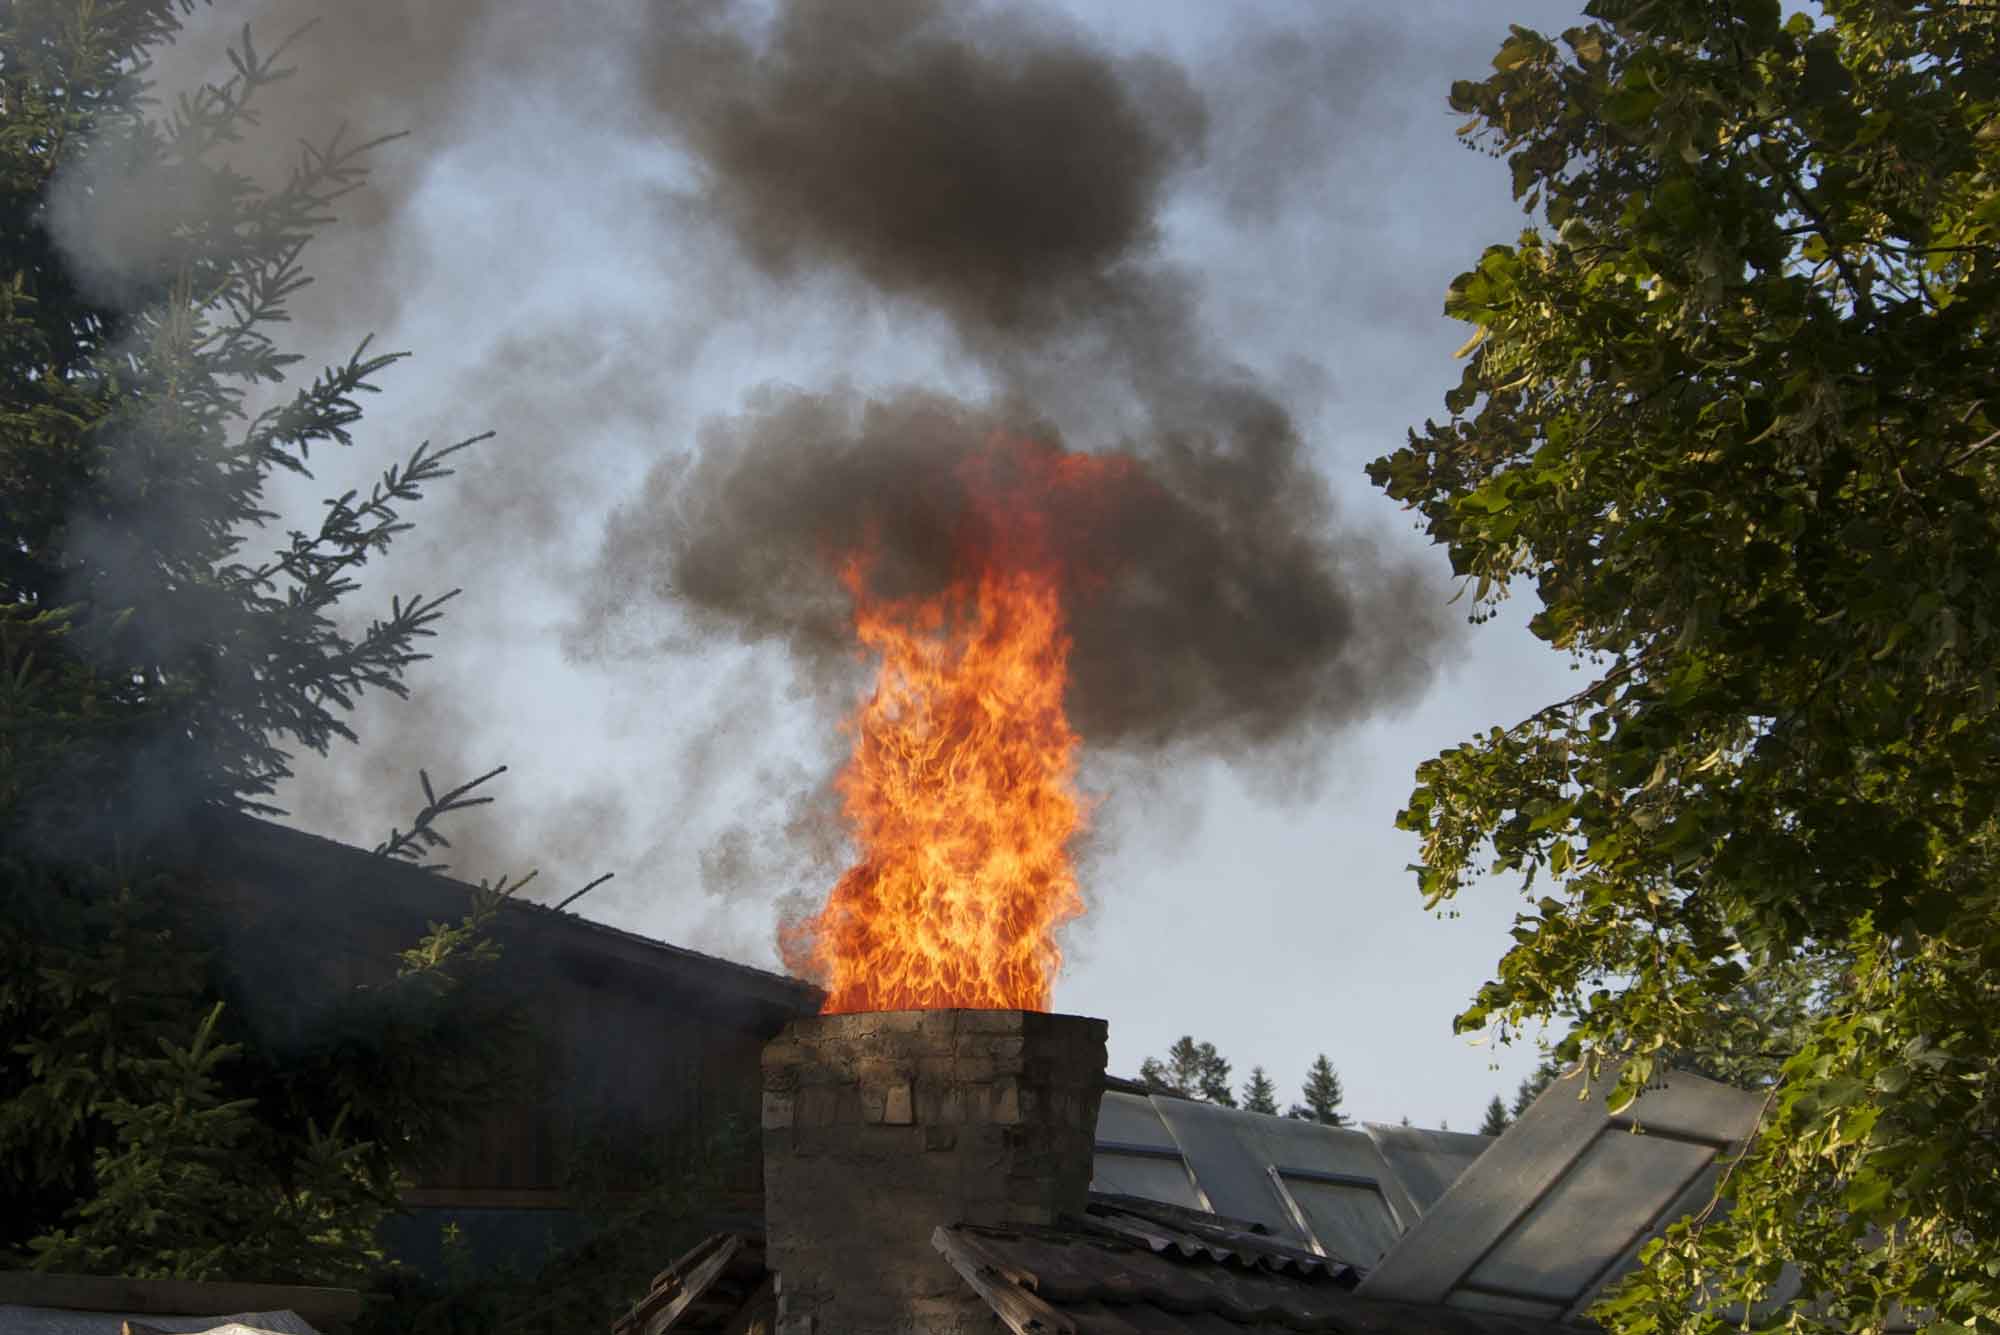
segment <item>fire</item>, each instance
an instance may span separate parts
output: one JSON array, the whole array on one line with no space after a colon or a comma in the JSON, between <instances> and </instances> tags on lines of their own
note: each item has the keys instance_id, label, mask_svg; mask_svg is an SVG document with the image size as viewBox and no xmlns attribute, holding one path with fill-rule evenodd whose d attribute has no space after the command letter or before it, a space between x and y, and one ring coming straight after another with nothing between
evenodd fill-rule
<instances>
[{"instance_id":1,"label":"fire","mask_svg":"<svg viewBox=\"0 0 2000 1335\"><path fill-rule=\"evenodd\" d=\"M829 993L824 1012L967 1007L1048 1010L1062 956L1053 933L1084 909L1069 848L1085 823L1085 805L1074 784L1079 740L1063 712L1069 650L1063 595L1087 585L1089 573L1065 569L1054 540L1055 514L1074 518L1078 504L1129 469L1123 458L1068 454L1030 442L997 440L959 470L967 501L955 538L955 574L946 588L928 596L878 597L869 591L873 552L847 553L841 568L859 642L880 661L873 690L849 723L855 744L836 785L860 858L835 884L822 911L782 940L788 965L821 981Z\"/></svg>"}]
</instances>

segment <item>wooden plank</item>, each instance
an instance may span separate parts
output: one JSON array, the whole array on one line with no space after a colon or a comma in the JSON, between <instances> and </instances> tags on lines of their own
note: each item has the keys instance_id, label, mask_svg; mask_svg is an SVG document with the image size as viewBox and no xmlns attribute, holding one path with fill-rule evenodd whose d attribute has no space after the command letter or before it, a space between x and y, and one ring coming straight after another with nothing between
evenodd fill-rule
<instances>
[{"instance_id":1,"label":"wooden plank","mask_svg":"<svg viewBox=\"0 0 2000 1335\"><path fill-rule=\"evenodd\" d=\"M0 1270L0 1304L100 1312L150 1315L217 1316L290 1310L322 1330L344 1325L360 1314L363 1300L359 1292L347 1289L270 1284L171 1280L152 1280Z\"/></svg>"},{"instance_id":2,"label":"wooden plank","mask_svg":"<svg viewBox=\"0 0 2000 1335\"><path fill-rule=\"evenodd\" d=\"M971 1236L941 1225L933 1232L932 1243L1015 1335L1076 1335L1075 1326L1066 1316L1016 1282L1012 1270L1001 1259L986 1252Z\"/></svg>"},{"instance_id":3,"label":"wooden plank","mask_svg":"<svg viewBox=\"0 0 2000 1335\"><path fill-rule=\"evenodd\" d=\"M644 1318L644 1335L657 1335L672 1328L683 1313L704 1295L711 1284L726 1268L746 1240L739 1234L723 1235L718 1246L680 1278L678 1292L671 1300Z\"/></svg>"}]
</instances>

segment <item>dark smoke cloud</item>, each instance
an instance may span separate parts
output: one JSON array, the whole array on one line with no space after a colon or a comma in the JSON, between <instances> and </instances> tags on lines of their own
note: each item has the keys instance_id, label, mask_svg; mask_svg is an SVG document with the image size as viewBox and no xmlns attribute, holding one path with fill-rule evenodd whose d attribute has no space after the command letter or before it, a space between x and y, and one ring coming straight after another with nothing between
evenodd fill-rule
<instances>
[{"instance_id":1,"label":"dark smoke cloud","mask_svg":"<svg viewBox=\"0 0 2000 1335\"><path fill-rule=\"evenodd\" d=\"M417 526L336 615L355 633L380 612L388 594L474 584L446 618L444 657L411 675L415 699L367 698L353 719L364 745L296 759L301 777L278 795L295 823L359 843L373 844L417 809L420 766L441 784L460 781L510 757L493 744L487 687L511 631L491 606L544 595L535 580L558 570L580 510L602 502L596 460L564 445L576 434L574 398L588 396L598 425L641 426L660 415L659 372L678 369L667 339L576 304L522 326L472 330L480 351L463 370L439 375L455 348L426 343L415 365L393 368L378 379L391 396L409 396L412 375L429 379L421 433L393 407L370 411L357 452L315 451L316 481L275 476L268 499L311 522L321 496L368 482L424 436L441 444L495 425L503 435L459 460L458 474L410 512ZM603 65L617 45L618 4L550 6L531 0L259 0L196 7L175 42L156 51L150 76L159 115L203 83L227 81L246 24L256 50L290 72L251 100L256 119L215 157L267 190L283 183L302 146L404 136L365 155L366 178L332 207L338 221L315 236L303 259L315 283L291 301L293 322L277 336L312 365L343 356L370 330L379 348L405 345L407 327L430 314L405 307L412 293L424 293L429 237L412 208L438 166L491 130L475 110L496 84L523 98L562 88L565 106L587 112L605 81L578 78L575 63ZM156 287L178 258L170 239L232 216L238 207L225 176L131 169L125 143L107 140L72 161L52 189L48 223L70 268L94 294L118 303ZM451 819L453 870L475 878L545 868L531 895L561 895L611 861L626 866L632 839L622 795L606 784L560 794L510 747L517 772L494 786L501 802ZM102 564L115 566L133 535L93 530L81 517L72 534ZM564 42L565 25L588 17L596 44ZM293 390L253 389L249 411ZM155 504L151 523L186 518ZM178 627L184 639L200 639L200 627Z\"/></svg>"},{"instance_id":2,"label":"dark smoke cloud","mask_svg":"<svg viewBox=\"0 0 2000 1335\"><path fill-rule=\"evenodd\" d=\"M1215 395L1199 425L1144 442L1133 480L1108 488L1100 503L1051 516L1064 567L1102 575L1102 587L1074 590L1065 598L1074 640L1070 713L1087 742L1133 749L1189 744L1228 753L1354 719L1408 697L1431 678L1427 651L1437 631L1414 573L1386 564L1367 542L1335 542L1326 487L1307 466L1286 414L1254 387L1242 387L1227 406ZM574 635L590 655L652 647L616 641L623 609L671 601L690 611L705 631L781 640L823 678L826 698L840 698L856 662L845 593L832 576L839 556L867 546L878 552L876 593L923 594L943 588L955 575L956 541L970 504L962 467L997 434L1060 445L1054 429L1020 408L976 407L919 392L870 402L851 394L775 393L762 409L709 427L693 452L655 469L642 496L613 515L594 580L598 601Z\"/></svg>"},{"instance_id":3,"label":"dark smoke cloud","mask_svg":"<svg viewBox=\"0 0 2000 1335\"><path fill-rule=\"evenodd\" d=\"M755 263L776 277L827 264L847 265L882 292L919 299L949 313L962 327L1032 332L1068 325L1157 240L1155 210L1160 188L1175 170L1198 157L1208 117L1183 70L1156 59L1112 60L1047 17L930 0L889 0L861 5L805 0L783 5L761 41L745 34L737 7L710 0L673 0L658 7L660 41L649 85L672 133L703 163L709 200Z\"/></svg>"},{"instance_id":4,"label":"dark smoke cloud","mask_svg":"<svg viewBox=\"0 0 2000 1335\"><path fill-rule=\"evenodd\" d=\"M301 144L327 147L336 137L350 147L381 136L417 131L434 151L444 145L472 52L498 6L487 0L443 0L413 5L404 0L358 0L333 11L323 0L263 0L251 5L220 4L193 10L176 42L156 50L149 76L158 92L156 114L164 119L176 95L232 79L226 49L239 48L246 23L259 56L277 55L284 78L253 93L246 104L255 120L240 140L223 148L216 158L268 189L280 185L300 159ZM116 301L157 281L173 253L163 240L178 231L232 218L238 206L220 175L202 182L174 172L166 190L159 173L130 173L119 159L125 146L103 140L93 153L74 159L52 191L50 224L73 268L98 296ZM395 223L422 174L423 153L377 154L368 159L372 174L341 200L343 283L313 304L330 325L393 312L397 285L387 279L399 260ZM513 39L492 43L481 61L525 57L533 50L530 35L518 32L525 11L498 29Z\"/></svg>"},{"instance_id":5,"label":"dark smoke cloud","mask_svg":"<svg viewBox=\"0 0 2000 1335\"><path fill-rule=\"evenodd\" d=\"M288 337L314 358L343 355L365 331L419 353L370 413L367 458L327 460L327 480L286 507L310 516L321 491L360 482L417 439L500 429L414 517L419 525L367 594L466 585L411 701L363 702L360 747L303 763L284 800L305 826L369 843L410 811L420 764L442 780L514 761L501 802L456 825L455 866L473 876L542 865L550 895L617 868L593 905L694 872L717 904L808 882L817 890L828 827L819 754L799 774L767 770L783 675L742 684L711 721L661 732L645 772L547 776L519 740L496 745L494 711L531 693L496 670L518 638L560 620L587 676L548 689L627 692L672 720L684 706L673 663L649 652L666 640L697 655L717 636L789 644L804 695L843 712L863 675L822 550L852 533L840 498L901 499L889 572L915 586L937 578L953 504L949 464L995 428L1138 459L1154 488L1093 532L1121 550L1120 579L1076 615L1075 706L1088 740L1147 756L1178 741L1297 782L1302 739L1421 692L1435 656L1434 594L1338 521L1289 407L1312 392L1256 379L1215 343L1204 277L1169 261L1168 206L1193 192L1255 225L1297 204L1298 163L1345 154L1375 55L1362 30L1259 33L1187 65L1108 52L1059 15L941 0L745 0L255 0L200 9L156 72L168 91L228 73L221 42L249 22L261 48L317 19L286 59L298 72L265 99L264 122L231 158L265 183L344 122L352 139L409 131L371 156L372 175L306 257L319 282L302 297ZM423 190L471 158L553 144L641 173L627 139L679 148L693 168L642 237L629 213L606 255L671 295L657 314L611 318L588 296L523 306L429 283L449 227L532 229L551 253L595 243L605 210L562 198L493 218L427 214ZM961 403L934 393L778 393L687 441L699 351L716 328L754 348L784 332L760 323L787 300L822 315L841 300L882 327L932 329L990 393ZM212 201L112 189L102 172L61 220L73 257L118 284L153 261L139 241ZM478 311L446 337L423 328L439 299ZM415 415L389 403L415 379L425 384ZM600 536L586 527L640 477ZM643 196L621 175L605 198ZM724 828L698 867L687 854Z\"/></svg>"},{"instance_id":6,"label":"dark smoke cloud","mask_svg":"<svg viewBox=\"0 0 2000 1335\"><path fill-rule=\"evenodd\" d=\"M951 576L954 532L966 504L957 469L995 431L1061 444L1054 417L1081 423L1087 446L1117 445L1147 480L1066 529L1085 567L1117 571L1101 591L1068 600L1074 638L1070 711L1087 742L1135 750L1187 745L1238 758L1256 749L1295 758L1292 741L1415 697L1430 681L1440 624L1415 570L1384 559L1370 540L1337 531L1328 490L1281 400L1211 345L1199 322L1192 277L1158 257L1159 219L1175 171L1198 159L1210 118L1185 72L1159 61L1117 60L1054 22L923 0L864 7L789 0L760 34L734 6L694 0L669 6L653 89L670 128L700 162L709 199L753 262L776 276L811 267L840 269L875 291L935 308L1002 392L992 403L966 403L914 390L865 402L852 393L776 392L743 416L710 425L694 450L659 463L641 495L612 516L592 582L599 593L570 640L585 658L613 651L631 609L664 602L687 608L705 630L782 641L829 684L852 676L853 643L833 561L872 535L895 591L937 589Z\"/></svg>"}]
</instances>

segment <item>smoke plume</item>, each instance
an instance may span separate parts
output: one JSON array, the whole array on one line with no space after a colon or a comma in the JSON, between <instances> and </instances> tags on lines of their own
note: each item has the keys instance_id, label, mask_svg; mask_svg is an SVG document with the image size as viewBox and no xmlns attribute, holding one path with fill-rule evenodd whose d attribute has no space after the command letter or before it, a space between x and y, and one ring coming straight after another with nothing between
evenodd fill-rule
<instances>
[{"instance_id":1,"label":"smoke plume","mask_svg":"<svg viewBox=\"0 0 2000 1335\"><path fill-rule=\"evenodd\" d=\"M1431 584L1337 514L1296 409L1309 395L1239 364L1279 362L1241 322L1258 289L1216 283L1215 273L1255 271L1238 242L1189 268L1188 216L1255 229L1323 198L1339 144L1368 141L1384 23L1256 31L1188 61L1114 51L1068 19L1015 4L815 0L257 0L199 9L154 72L165 95L230 72L220 50L248 22L261 50L312 22L282 61L297 73L260 95L262 123L226 156L265 185L279 180L303 140L409 134L369 156L371 174L305 256L319 282L300 297L284 341L311 360L344 356L364 332L419 355L370 404L361 457L314 454L326 485L285 488L277 507L304 516L421 440L500 431L465 462L350 610L364 621L391 593L465 586L411 700L367 699L353 719L364 745L303 763L284 801L307 827L366 844L409 817L419 765L446 781L511 762L500 803L452 826L455 869L472 876L542 865L551 895L616 868L592 906L698 881L716 902L768 899L827 860L824 771L861 677L829 555L876 521L884 577L917 591L945 578L960 461L996 432L1131 458L1143 483L1063 534L1116 576L1073 605L1072 715L1098 760L1158 775L1162 747L1223 756L1281 790L1303 787L1301 761L1354 719L1417 697L1432 678L1442 625ZM169 197L88 160L59 189L51 220L75 268L109 295L156 279L154 237L217 211L222 196ZM531 236L537 252L507 271L468 273L457 252L492 253L492 236ZM555 697L589 697L606 732L575 731ZM551 192L535 173L581 188L560 168L587 160L588 195ZM896 370L870 376L859 349L896 348ZM745 940L744 915L715 908L730 950ZM739 643L786 646L752 674ZM1341 293L1342 309L1391 280L1376 275ZM807 729L787 693L819 707Z\"/></svg>"},{"instance_id":2,"label":"smoke plume","mask_svg":"<svg viewBox=\"0 0 2000 1335\"><path fill-rule=\"evenodd\" d=\"M1159 60L1112 60L1046 17L919 0L857 6L800 0L782 5L761 42L746 33L741 8L711 0L673 0L660 6L657 53L648 83L670 130L704 166L708 199L757 266L779 277L824 264L845 265L882 292L919 299L946 311L963 329L1037 333L1063 329L1103 300L1125 266L1152 246L1160 188L1175 169L1199 156L1206 111L1183 71Z\"/></svg>"},{"instance_id":3,"label":"smoke plume","mask_svg":"<svg viewBox=\"0 0 2000 1335\"><path fill-rule=\"evenodd\" d=\"M1227 405L1218 393L1190 428L1135 444L1133 480L1097 503L1048 516L1063 568L1103 576L1101 587L1075 589L1065 598L1074 640L1070 716L1089 743L1141 750L1183 743L1230 754L1363 716L1426 683L1429 632L1415 580L1362 542L1336 542L1325 488L1306 465L1289 419L1268 397L1247 386ZM742 416L710 425L694 450L654 469L641 496L613 516L601 552L594 605L577 638L585 654L610 652L621 610L671 601L690 611L704 631L780 640L821 678L823 698L840 699L856 665L846 596L832 576L839 555L870 547L873 583L887 594L930 594L950 583L967 494L963 467L995 434L1061 444L1057 431L1022 408L975 404L914 392L880 401L853 394L787 392Z\"/></svg>"},{"instance_id":4,"label":"smoke plume","mask_svg":"<svg viewBox=\"0 0 2000 1335\"><path fill-rule=\"evenodd\" d=\"M1083 423L1084 446L1128 453L1141 479L1101 512L1056 519L1081 566L1111 573L1107 587L1072 600L1071 716L1089 744L1135 750L1184 745L1237 758L1408 699L1428 685L1440 619L1425 609L1414 571L1385 559L1367 537L1343 536L1299 429L1277 396L1210 344L1190 298L1194 278L1159 258L1160 214L1176 170L1199 161L1209 117L1186 72L1158 60L1117 60L1053 21L919 0L863 8L789 0L759 35L736 8L713 0L669 4L652 86L669 130L699 160L707 200L754 265L778 278L812 267L843 271L871 291L936 310L996 390L986 401L963 401L916 389L880 396L776 390L740 417L711 423L694 449L666 457L609 523L593 579L595 601L570 638L584 657L607 653L629 608L673 601L711 630L782 641L827 682L852 674L852 641L832 559L870 544L897 592L930 592L949 581L963 461L996 431L1061 444L1055 414ZM1131 425L1106 441L1103 422Z\"/></svg>"}]
</instances>

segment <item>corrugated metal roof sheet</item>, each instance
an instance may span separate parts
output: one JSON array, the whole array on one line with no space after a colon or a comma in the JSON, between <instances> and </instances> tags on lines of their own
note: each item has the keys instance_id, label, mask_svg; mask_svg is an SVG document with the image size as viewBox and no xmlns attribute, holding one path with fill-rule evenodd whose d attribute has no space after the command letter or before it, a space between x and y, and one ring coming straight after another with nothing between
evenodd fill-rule
<instances>
[{"instance_id":1,"label":"corrugated metal roof sheet","mask_svg":"<svg viewBox=\"0 0 2000 1335\"><path fill-rule=\"evenodd\" d=\"M1078 1230L1187 1260L1198 1260L1309 1278L1332 1277L1351 1287L1360 1277L1352 1267L1291 1245L1271 1235L1262 1225L1145 1200L1093 1192L1084 1219L1074 1221Z\"/></svg>"},{"instance_id":2,"label":"corrugated metal roof sheet","mask_svg":"<svg viewBox=\"0 0 2000 1335\"><path fill-rule=\"evenodd\" d=\"M938 1228L932 1241L1012 1331L1041 1335L1179 1335L1245 1335L1246 1331L1340 1332L1344 1335L1548 1335L1561 1328L1508 1316L1388 1303L1356 1297L1345 1274L1323 1271L1316 1274L1283 1273L1180 1256L1177 1252L1128 1245L1097 1235L1075 1232L958 1226Z\"/></svg>"},{"instance_id":3,"label":"corrugated metal roof sheet","mask_svg":"<svg viewBox=\"0 0 2000 1335\"><path fill-rule=\"evenodd\" d=\"M1236 1324L1271 1323L1303 1329L1326 1328L1308 1323L1328 1313L1331 1295L1347 1297L1347 1289L1333 1279L1280 1275L1249 1268L1188 1261L1175 1256L1090 1235L960 1226L937 1229L933 1243L1016 1330L1029 1328L1016 1318L1039 1307L1058 1311L1083 1304L1220 1316ZM1061 1329L1061 1321L1043 1318L1047 1330Z\"/></svg>"}]
</instances>

